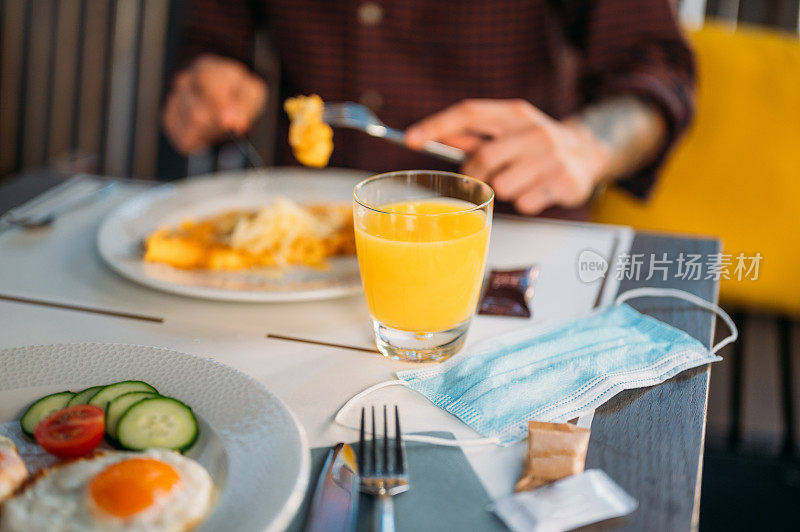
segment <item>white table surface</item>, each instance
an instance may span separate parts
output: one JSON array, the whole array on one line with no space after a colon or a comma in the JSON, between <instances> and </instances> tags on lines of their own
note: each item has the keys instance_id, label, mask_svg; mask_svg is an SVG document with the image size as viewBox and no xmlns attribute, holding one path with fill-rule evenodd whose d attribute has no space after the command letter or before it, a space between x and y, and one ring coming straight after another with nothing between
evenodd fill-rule
<instances>
[{"instance_id":1,"label":"white table surface","mask_svg":"<svg viewBox=\"0 0 800 532\"><path fill-rule=\"evenodd\" d=\"M0 234L0 294L161 317L162 324L0 300L0 347L55 343L106 342L162 346L218 360L253 376L284 401L299 419L313 447L356 438L354 431L331 424L334 412L351 396L374 383L394 378L394 372L411 367L366 352L266 338L268 333L371 348L371 334L366 306L361 295L321 302L266 304L213 302L162 293L127 281L107 268L96 253L95 234L105 214L142 189L126 184L109 197L63 216L50 230L31 232L10 228ZM535 288L533 322L577 316L590 310L597 300L601 282L582 284L576 273L578 254L589 247L614 262L613 254L627 253L634 234L630 229L563 222L549 222L496 217L492 231L488 268L515 267L538 263L541 271ZM464 439L477 437L476 433L414 392L397 388L378 392L367 400L376 404L393 401L401 405L405 431L447 430ZM509 448L477 447L464 450L492 499L510 493L521 469L524 443ZM527 324L525 319L475 316L466 349L475 342ZM617 284L610 276L603 290L602 303L608 303L617 292Z\"/></svg>"}]
</instances>

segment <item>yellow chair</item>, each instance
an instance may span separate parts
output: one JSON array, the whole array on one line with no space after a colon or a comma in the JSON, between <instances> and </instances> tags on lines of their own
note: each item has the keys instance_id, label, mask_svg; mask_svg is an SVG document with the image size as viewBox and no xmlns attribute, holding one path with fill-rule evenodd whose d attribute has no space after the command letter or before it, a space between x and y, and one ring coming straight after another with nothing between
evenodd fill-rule
<instances>
[{"instance_id":1,"label":"yellow chair","mask_svg":"<svg viewBox=\"0 0 800 532\"><path fill-rule=\"evenodd\" d=\"M728 269L732 274L739 252L748 257L762 254L757 280L722 279L720 298L729 305L774 310L783 314L800 315L800 176L800 41L795 36L751 28L732 29L711 23L690 34L697 54L699 82L696 118L690 130L670 158L649 201L640 201L611 186L599 199L592 214L596 221L629 225L643 229L720 236L723 242L724 253L732 256L734 264Z\"/></svg>"}]
</instances>

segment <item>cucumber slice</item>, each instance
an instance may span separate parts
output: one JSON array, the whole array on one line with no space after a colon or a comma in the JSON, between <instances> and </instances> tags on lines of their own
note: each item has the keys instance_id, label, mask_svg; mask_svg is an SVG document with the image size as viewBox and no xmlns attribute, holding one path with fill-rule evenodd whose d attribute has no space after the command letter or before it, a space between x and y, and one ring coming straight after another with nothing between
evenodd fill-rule
<instances>
[{"instance_id":1,"label":"cucumber slice","mask_svg":"<svg viewBox=\"0 0 800 532\"><path fill-rule=\"evenodd\" d=\"M141 391L157 393L156 389L150 385L142 381L123 381L108 385L99 391L89 400L88 404L98 406L106 410L109 402L117 397L126 393L137 391Z\"/></svg>"},{"instance_id":2,"label":"cucumber slice","mask_svg":"<svg viewBox=\"0 0 800 532\"><path fill-rule=\"evenodd\" d=\"M105 386L94 386L76 393L74 396L68 403L67 406L71 406L84 404L88 404L89 400L98 392Z\"/></svg>"},{"instance_id":3,"label":"cucumber slice","mask_svg":"<svg viewBox=\"0 0 800 532\"><path fill-rule=\"evenodd\" d=\"M117 423L117 441L123 448L131 450L144 450L150 448L163 448L184 451L191 447L198 437L198 423L190 407L175 399L161 396L143 399L127 409Z\"/></svg>"},{"instance_id":4,"label":"cucumber slice","mask_svg":"<svg viewBox=\"0 0 800 532\"><path fill-rule=\"evenodd\" d=\"M109 402L106 410L105 425L106 434L111 440L116 440L116 430L119 419L131 406L145 398L156 397L157 393L137 391L138 392L129 392L121 395Z\"/></svg>"},{"instance_id":5,"label":"cucumber slice","mask_svg":"<svg viewBox=\"0 0 800 532\"><path fill-rule=\"evenodd\" d=\"M32 405L28 409L22 417L20 423L23 432L30 437L33 437L36 427L44 418L53 413L66 407L67 403L75 394L69 391L65 391L46 396L38 400Z\"/></svg>"}]
</instances>

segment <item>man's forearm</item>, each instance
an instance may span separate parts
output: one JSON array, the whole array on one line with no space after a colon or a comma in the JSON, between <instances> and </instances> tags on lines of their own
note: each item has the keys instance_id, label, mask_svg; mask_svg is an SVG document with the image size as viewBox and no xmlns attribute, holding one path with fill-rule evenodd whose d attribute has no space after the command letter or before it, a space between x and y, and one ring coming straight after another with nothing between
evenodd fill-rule
<instances>
[{"instance_id":1,"label":"man's forearm","mask_svg":"<svg viewBox=\"0 0 800 532\"><path fill-rule=\"evenodd\" d=\"M642 168L653 160L662 146L667 136L667 128L665 118L657 107L635 96L623 96L605 100L586 107L569 121L577 122L586 127L599 142L605 146L608 158L598 182L607 182L622 177Z\"/></svg>"}]
</instances>

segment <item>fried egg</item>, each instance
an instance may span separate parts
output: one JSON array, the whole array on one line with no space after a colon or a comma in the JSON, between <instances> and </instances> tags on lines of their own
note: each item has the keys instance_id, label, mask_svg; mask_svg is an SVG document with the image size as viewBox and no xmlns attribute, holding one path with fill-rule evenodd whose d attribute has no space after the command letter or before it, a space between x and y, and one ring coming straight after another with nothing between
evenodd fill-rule
<instances>
[{"instance_id":1,"label":"fried egg","mask_svg":"<svg viewBox=\"0 0 800 532\"><path fill-rule=\"evenodd\" d=\"M198 463L173 451L149 450L141 453L109 452L52 468L17 496L5 502L0 519L0 531L185 531L197 525L209 511L212 502L213 484L208 472Z\"/></svg>"},{"instance_id":2,"label":"fried egg","mask_svg":"<svg viewBox=\"0 0 800 532\"><path fill-rule=\"evenodd\" d=\"M17 449L13 441L6 437L0 435L0 504L13 493L26 479L28 474L25 464L18 454Z\"/></svg>"}]
</instances>

